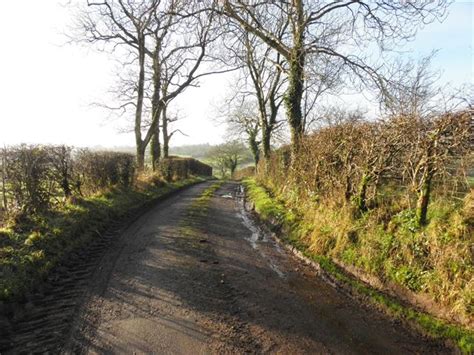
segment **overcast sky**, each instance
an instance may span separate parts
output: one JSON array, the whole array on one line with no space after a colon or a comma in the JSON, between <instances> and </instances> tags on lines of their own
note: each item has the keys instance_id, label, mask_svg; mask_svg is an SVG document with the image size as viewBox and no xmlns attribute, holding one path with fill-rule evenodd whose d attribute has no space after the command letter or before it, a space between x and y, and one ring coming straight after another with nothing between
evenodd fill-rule
<instances>
[{"instance_id":1,"label":"overcast sky","mask_svg":"<svg viewBox=\"0 0 474 355\"><path fill-rule=\"evenodd\" d=\"M124 125L90 104L100 101L114 82L114 60L105 54L76 45L60 45L65 42L63 34L71 20L71 12L60 4L65 0L21 0L1 2L0 12L0 144L35 143L62 143L78 146L104 146L135 145L132 132L124 132ZM429 54L434 49L441 49L433 63L435 69L442 70L442 81L458 85L468 82L473 83L474 64L473 59L473 23L474 1L458 1L451 6L448 18L442 23L434 23L420 31L415 42L409 43L405 49L415 57ZM225 129L213 121L214 107L219 104L232 80L228 75L209 77L201 81L200 87L190 89L176 102L175 107L183 118L178 126L189 135L174 138L173 145L204 143L220 143Z\"/></svg>"}]
</instances>

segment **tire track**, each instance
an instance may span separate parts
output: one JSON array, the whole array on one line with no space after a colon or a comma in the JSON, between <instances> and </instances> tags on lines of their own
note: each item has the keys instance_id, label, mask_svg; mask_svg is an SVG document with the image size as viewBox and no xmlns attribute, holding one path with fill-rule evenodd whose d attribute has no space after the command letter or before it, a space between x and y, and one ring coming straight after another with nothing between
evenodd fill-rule
<instances>
[{"instance_id":1,"label":"tire track","mask_svg":"<svg viewBox=\"0 0 474 355\"><path fill-rule=\"evenodd\" d=\"M77 252L71 258L55 269L28 299L26 303L9 305L6 313L6 333L0 341L0 353L32 353L55 352L59 351L70 328L73 319L87 287L89 280L104 252L110 245L116 235L120 234L123 225L116 223L103 235L96 239L87 248Z\"/></svg>"},{"instance_id":2,"label":"tire track","mask_svg":"<svg viewBox=\"0 0 474 355\"><path fill-rule=\"evenodd\" d=\"M69 257L51 271L46 280L41 284L22 302L0 305L0 354L57 353L61 351L69 335L78 312L83 302L88 289L91 278L107 251L112 248L122 234L140 217L153 206L166 200L170 197L185 190L192 185L183 189L172 191L131 211L119 221L111 224L104 233L100 234L85 247L72 252Z\"/></svg>"}]
</instances>

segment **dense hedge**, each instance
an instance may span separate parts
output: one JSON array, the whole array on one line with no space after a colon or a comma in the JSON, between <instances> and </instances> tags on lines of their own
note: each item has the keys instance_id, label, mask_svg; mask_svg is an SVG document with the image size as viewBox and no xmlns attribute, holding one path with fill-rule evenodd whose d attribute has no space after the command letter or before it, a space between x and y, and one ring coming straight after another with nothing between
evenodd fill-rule
<instances>
[{"instance_id":1,"label":"dense hedge","mask_svg":"<svg viewBox=\"0 0 474 355\"><path fill-rule=\"evenodd\" d=\"M241 180L245 178L254 176L255 174L255 170L256 170L254 166L249 166L236 171L235 171L232 177L232 178L237 180Z\"/></svg>"},{"instance_id":2,"label":"dense hedge","mask_svg":"<svg viewBox=\"0 0 474 355\"><path fill-rule=\"evenodd\" d=\"M86 196L108 187L117 186L127 187L132 184L135 172L134 156L130 154L114 152L95 152L85 149L76 150L69 146L19 145L5 148L0 151L0 182L1 210L3 214L13 215L19 213L31 213L48 210L51 206L62 202L74 195Z\"/></svg>"},{"instance_id":3,"label":"dense hedge","mask_svg":"<svg viewBox=\"0 0 474 355\"><path fill-rule=\"evenodd\" d=\"M472 129L472 112L449 114L423 121L410 117L395 117L382 121L368 121L360 117L336 117L337 121L303 138L290 167L291 153L289 147L284 147L272 155L269 162L263 162L260 171L267 184L277 186L292 185L300 198L314 200L329 199L352 206L355 213L362 213L383 203L391 203L390 199L403 200L416 214L417 224L425 225L429 202L436 195L442 194L461 197L465 194L469 187L466 178L466 168L473 162L472 149L474 142L474 135ZM391 193L385 194L387 188ZM394 194L393 189L400 193Z\"/></svg>"},{"instance_id":4,"label":"dense hedge","mask_svg":"<svg viewBox=\"0 0 474 355\"><path fill-rule=\"evenodd\" d=\"M159 170L160 174L165 180L170 181L174 181L187 178L192 175L203 176L212 176L212 167L197 160L192 158L174 157L170 157L161 160L159 166Z\"/></svg>"}]
</instances>

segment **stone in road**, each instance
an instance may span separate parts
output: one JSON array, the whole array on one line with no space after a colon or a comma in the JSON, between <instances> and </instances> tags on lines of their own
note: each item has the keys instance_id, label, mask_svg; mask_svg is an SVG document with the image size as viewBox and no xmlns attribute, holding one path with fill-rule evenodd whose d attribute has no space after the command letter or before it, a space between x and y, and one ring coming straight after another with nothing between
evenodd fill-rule
<instances>
[{"instance_id":1,"label":"stone in road","mask_svg":"<svg viewBox=\"0 0 474 355\"><path fill-rule=\"evenodd\" d=\"M93 277L86 301L72 330L64 352L114 353L204 354L213 353L278 353L282 354L323 353L435 353L447 351L376 312L359 304L320 279L313 270L279 248L271 238L260 235L249 216L244 213L236 194L239 185L227 182L214 195L207 210L192 209L193 202L211 183L205 183L190 188L159 204L129 227L105 255Z\"/></svg>"}]
</instances>

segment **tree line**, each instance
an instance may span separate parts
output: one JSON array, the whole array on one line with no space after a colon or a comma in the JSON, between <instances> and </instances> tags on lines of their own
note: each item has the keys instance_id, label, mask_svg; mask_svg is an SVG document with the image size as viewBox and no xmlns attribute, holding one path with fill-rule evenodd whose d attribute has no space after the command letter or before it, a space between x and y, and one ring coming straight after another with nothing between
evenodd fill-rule
<instances>
[{"instance_id":1,"label":"tree line","mask_svg":"<svg viewBox=\"0 0 474 355\"><path fill-rule=\"evenodd\" d=\"M146 148L150 149L153 167L156 168L161 156L168 157L171 136L168 113L170 104L186 90L199 85L199 79L204 76L231 71L238 71L240 75L233 97L228 100L234 109L228 115L232 124L243 130L256 162L262 157L269 159L273 139L283 124L279 111L285 107L286 125L290 130L292 157L297 156L301 140L313 121L322 97L327 93L335 94L348 87L357 90L370 89L385 100L393 100L390 90L398 69L382 55L412 39L420 27L445 16L449 1L426 2L380 1L321 1L305 0L275 1L203 0L199 1L165 0L140 1L106 0L89 2L79 10L73 38L112 51L123 64L116 93L120 104L114 108L129 113L133 118L138 168L143 169ZM369 55L369 49L379 56Z\"/></svg>"}]
</instances>

